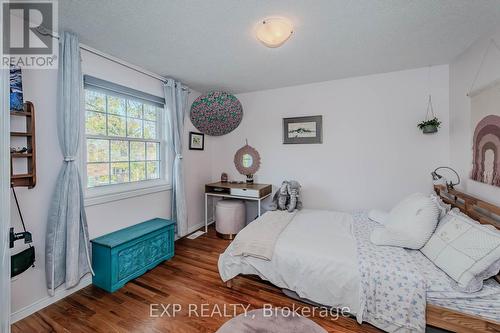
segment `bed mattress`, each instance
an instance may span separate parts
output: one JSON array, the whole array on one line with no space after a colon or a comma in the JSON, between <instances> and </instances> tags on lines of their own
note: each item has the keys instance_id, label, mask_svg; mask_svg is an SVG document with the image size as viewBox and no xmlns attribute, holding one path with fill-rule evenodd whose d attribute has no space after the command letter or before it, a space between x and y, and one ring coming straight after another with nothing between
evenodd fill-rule
<instances>
[{"instance_id":1,"label":"bed mattress","mask_svg":"<svg viewBox=\"0 0 500 333\"><path fill-rule=\"evenodd\" d=\"M319 210L302 210L281 234L276 244L273 258L269 261L251 257L231 256L231 244L219 258L219 270L222 280L227 281L240 274L250 274L257 275L279 287L295 291L299 296L317 303L335 307L348 307L351 313L357 316L358 322L364 319L387 331L398 331L396 327L391 327L391 320L379 320L378 313L369 317L362 295L368 290L366 286L383 277L366 274L373 264L369 262L374 252L379 252L379 263L390 267L389 271L405 266L404 274L398 274L414 284L421 282L423 298L429 303L500 322L500 284L493 280L487 281L481 291L474 293L464 293L457 291L453 281L443 272L418 251L391 247L377 247L369 242L369 232L375 225L364 213L350 214ZM425 322L425 306L420 311L421 321ZM404 287L392 296L401 297L405 292ZM362 276L370 276L370 282L360 280ZM373 287L371 291L377 292L381 285ZM364 311L366 316L361 318Z\"/></svg>"}]
</instances>

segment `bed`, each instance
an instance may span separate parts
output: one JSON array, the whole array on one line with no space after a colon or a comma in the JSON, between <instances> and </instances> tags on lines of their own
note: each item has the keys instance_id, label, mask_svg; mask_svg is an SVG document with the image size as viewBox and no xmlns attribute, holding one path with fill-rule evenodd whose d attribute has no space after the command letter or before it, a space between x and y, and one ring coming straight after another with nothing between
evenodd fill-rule
<instances>
[{"instance_id":1,"label":"bed","mask_svg":"<svg viewBox=\"0 0 500 333\"><path fill-rule=\"evenodd\" d=\"M473 294L459 293L451 287L451 279L418 251L392 247L378 247L369 241L369 234L376 224L363 213L350 214L318 210L302 210L281 233L275 244L274 255L270 261L248 256L233 256L233 242L219 258L219 272L223 281L231 284L232 279L241 274L256 275L281 288L294 291L301 298L332 307L347 307L360 323L364 321L389 332L421 332L425 330L425 324L454 331L481 332L498 332L500 328L500 284L492 279L488 280L482 290ZM489 216L489 212L497 213L496 207L454 191L442 196L444 200L483 223L496 223Z\"/></svg>"}]
</instances>

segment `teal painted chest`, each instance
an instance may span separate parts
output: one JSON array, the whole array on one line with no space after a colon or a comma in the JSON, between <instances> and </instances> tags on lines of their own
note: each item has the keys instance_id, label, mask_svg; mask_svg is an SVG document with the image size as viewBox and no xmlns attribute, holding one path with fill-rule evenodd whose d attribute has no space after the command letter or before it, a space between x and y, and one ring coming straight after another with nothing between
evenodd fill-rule
<instances>
[{"instance_id":1,"label":"teal painted chest","mask_svg":"<svg viewBox=\"0 0 500 333\"><path fill-rule=\"evenodd\" d=\"M160 263L173 257L174 253L174 236L175 222L160 218L156 218L91 240L92 244L92 262L95 275L93 277L93 284L109 292L113 292L121 288L129 281L143 274L156 266Z\"/></svg>"}]
</instances>

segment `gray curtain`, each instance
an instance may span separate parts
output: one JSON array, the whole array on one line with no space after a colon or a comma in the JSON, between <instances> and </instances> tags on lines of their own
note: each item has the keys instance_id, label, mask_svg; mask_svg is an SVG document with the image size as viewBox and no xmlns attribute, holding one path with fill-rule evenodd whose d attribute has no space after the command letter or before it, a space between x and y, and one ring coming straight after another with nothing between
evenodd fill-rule
<instances>
[{"instance_id":1,"label":"gray curtain","mask_svg":"<svg viewBox=\"0 0 500 333\"><path fill-rule=\"evenodd\" d=\"M59 144L64 157L63 163L59 174L49 210L46 237L46 275L49 294L53 295L56 288L64 283L67 289L76 286L82 277L91 271L90 248L86 217L84 209L82 186L76 160L78 153L83 107L82 99L83 81L78 37L70 33L65 32L60 36L59 47L59 52L57 122Z\"/></svg>"},{"instance_id":2,"label":"gray curtain","mask_svg":"<svg viewBox=\"0 0 500 333\"><path fill-rule=\"evenodd\" d=\"M6 333L10 333L10 289L11 285L10 274L10 256L11 252L9 248L10 207L10 155L9 150L10 144L10 140L9 89L9 69L0 69L0 104L0 194L0 332Z\"/></svg>"},{"instance_id":3,"label":"gray curtain","mask_svg":"<svg viewBox=\"0 0 500 333\"><path fill-rule=\"evenodd\" d=\"M188 88L180 83L172 79L168 79L164 86L165 98L165 107L168 129L169 139L169 143L173 157L172 170L170 177L172 184L172 194L171 199L172 219L176 221L177 229L177 234L181 237L187 234L188 230L187 221L187 213L182 162L182 158L184 131L184 122L187 108Z\"/></svg>"}]
</instances>

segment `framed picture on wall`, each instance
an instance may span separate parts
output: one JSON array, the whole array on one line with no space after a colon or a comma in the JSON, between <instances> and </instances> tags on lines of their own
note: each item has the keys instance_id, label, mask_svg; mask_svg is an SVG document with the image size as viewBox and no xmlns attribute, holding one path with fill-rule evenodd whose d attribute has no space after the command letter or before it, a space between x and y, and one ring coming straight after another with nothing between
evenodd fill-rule
<instances>
[{"instance_id":1,"label":"framed picture on wall","mask_svg":"<svg viewBox=\"0 0 500 333\"><path fill-rule=\"evenodd\" d=\"M304 117L283 118L283 144L322 144L322 116L306 116Z\"/></svg>"},{"instance_id":2,"label":"framed picture on wall","mask_svg":"<svg viewBox=\"0 0 500 333\"><path fill-rule=\"evenodd\" d=\"M11 65L10 70L10 111L23 111L24 106L23 99L22 75L21 67Z\"/></svg>"},{"instance_id":3,"label":"framed picture on wall","mask_svg":"<svg viewBox=\"0 0 500 333\"><path fill-rule=\"evenodd\" d=\"M195 132L190 132L189 135L189 149L192 150L204 150L204 134Z\"/></svg>"}]
</instances>

